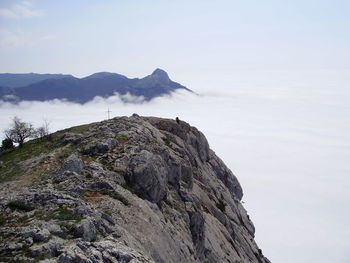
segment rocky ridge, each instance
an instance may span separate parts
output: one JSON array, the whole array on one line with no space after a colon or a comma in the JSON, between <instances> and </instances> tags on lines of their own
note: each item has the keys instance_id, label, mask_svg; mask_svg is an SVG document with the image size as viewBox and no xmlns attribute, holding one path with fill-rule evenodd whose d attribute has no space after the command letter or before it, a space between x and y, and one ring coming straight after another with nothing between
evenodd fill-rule
<instances>
[{"instance_id":1,"label":"rocky ridge","mask_svg":"<svg viewBox=\"0 0 350 263\"><path fill-rule=\"evenodd\" d=\"M259 262L264 263L268 262L254 241L254 226L241 203L243 192L238 180L210 148L204 134L185 122L151 117L141 117L135 114L130 117L120 117L98 123L75 127L54 133L50 139L29 141L21 148L0 154L0 211L2 216L0 222L0 262L57 262L61 263L134 262Z\"/></svg>"}]
</instances>

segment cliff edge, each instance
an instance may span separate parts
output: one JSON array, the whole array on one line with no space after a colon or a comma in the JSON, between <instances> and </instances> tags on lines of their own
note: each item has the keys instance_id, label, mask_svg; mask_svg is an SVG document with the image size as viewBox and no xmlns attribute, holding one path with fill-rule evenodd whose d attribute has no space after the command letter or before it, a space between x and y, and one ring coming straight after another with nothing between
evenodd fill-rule
<instances>
[{"instance_id":1,"label":"cliff edge","mask_svg":"<svg viewBox=\"0 0 350 263\"><path fill-rule=\"evenodd\" d=\"M188 262L250 262L269 263L254 241L254 226L241 203L243 192L238 180L210 148L204 135L186 122L152 117L141 117L135 114L130 117L119 117L106 121L75 127L54 133L50 138L28 141L23 147L0 153L0 262L84 263L111 262L165 262L169 263Z\"/></svg>"}]
</instances>

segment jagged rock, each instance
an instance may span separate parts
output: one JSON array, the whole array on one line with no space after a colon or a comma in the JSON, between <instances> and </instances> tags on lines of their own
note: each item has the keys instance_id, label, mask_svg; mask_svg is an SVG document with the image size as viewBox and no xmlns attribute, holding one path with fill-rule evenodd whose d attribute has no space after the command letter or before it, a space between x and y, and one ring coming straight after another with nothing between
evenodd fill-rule
<instances>
[{"instance_id":1,"label":"jagged rock","mask_svg":"<svg viewBox=\"0 0 350 263\"><path fill-rule=\"evenodd\" d=\"M194 246L196 250L196 255L199 260L204 260L205 247L204 244L204 233L205 229L204 220L202 213L201 213L197 211L189 211L188 214L189 214L190 222L190 229Z\"/></svg>"},{"instance_id":2,"label":"jagged rock","mask_svg":"<svg viewBox=\"0 0 350 263\"><path fill-rule=\"evenodd\" d=\"M215 172L217 177L221 180L230 191L230 192L234 194L234 196L240 200L242 199L243 193L242 189L237 179L233 174L224 164L221 159L218 158L212 150L210 153L211 157L209 161L210 164Z\"/></svg>"},{"instance_id":3,"label":"jagged rock","mask_svg":"<svg viewBox=\"0 0 350 263\"><path fill-rule=\"evenodd\" d=\"M4 248L7 250L11 251L15 250L19 250L23 248L23 244L21 243L14 242L7 244L8 245Z\"/></svg>"},{"instance_id":4,"label":"jagged rock","mask_svg":"<svg viewBox=\"0 0 350 263\"><path fill-rule=\"evenodd\" d=\"M102 181L95 182L90 185L90 188L95 190L99 190L101 191L105 190L109 191L110 190L114 190L114 189L108 182L104 181L100 180Z\"/></svg>"},{"instance_id":5,"label":"jagged rock","mask_svg":"<svg viewBox=\"0 0 350 263\"><path fill-rule=\"evenodd\" d=\"M117 146L117 141L114 139L113 139L110 138L105 141L101 142L100 141L91 143L84 147L83 151L82 152L87 155L94 156L95 156L106 153L112 149Z\"/></svg>"},{"instance_id":6,"label":"jagged rock","mask_svg":"<svg viewBox=\"0 0 350 263\"><path fill-rule=\"evenodd\" d=\"M64 162L57 174L61 175L62 174L69 171L70 172L74 172L78 174L79 174L82 172L83 166L84 165L82 161L77 155L78 154L71 154Z\"/></svg>"},{"instance_id":7,"label":"jagged rock","mask_svg":"<svg viewBox=\"0 0 350 263\"><path fill-rule=\"evenodd\" d=\"M72 144L77 144L82 140L82 136L78 134L69 132L67 132L63 134L60 139L63 144L74 143Z\"/></svg>"},{"instance_id":8,"label":"jagged rock","mask_svg":"<svg viewBox=\"0 0 350 263\"><path fill-rule=\"evenodd\" d=\"M58 235L62 234L62 228L57 224L51 221L51 222L48 223L47 227L48 231L52 234Z\"/></svg>"},{"instance_id":9,"label":"jagged rock","mask_svg":"<svg viewBox=\"0 0 350 263\"><path fill-rule=\"evenodd\" d=\"M46 243L36 244L30 247L29 246L29 250L31 257L48 256L53 256L51 257L58 256L60 252L58 251L61 249L64 242L62 239L55 237L51 239L50 240L50 241Z\"/></svg>"},{"instance_id":10,"label":"jagged rock","mask_svg":"<svg viewBox=\"0 0 350 263\"><path fill-rule=\"evenodd\" d=\"M73 263L77 262L86 263L98 263L102 262L117 263L123 262L142 263L149 263L154 262L146 256L141 252L130 248L122 244L113 238L109 238L105 240L92 243L84 242L79 242L75 245L71 245L65 248L63 253L59 256L58 261L60 263Z\"/></svg>"},{"instance_id":11,"label":"jagged rock","mask_svg":"<svg viewBox=\"0 0 350 263\"><path fill-rule=\"evenodd\" d=\"M166 194L167 171L165 163L161 157L143 149L139 154L134 157L131 164L131 170L130 182L135 192L141 197L156 203L163 199Z\"/></svg>"},{"instance_id":12,"label":"jagged rock","mask_svg":"<svg viewBox=\"0 0 350 263\"><path fill-rule=\"evenodd\" d=\"M30 262L37 258L50 257L49 262L72 263L151 262L168 263L189 262L193 263L240 262L269 263L254 241L255 228L241 202L243 191L236 177L215 154L210 148L204 135L184 121L140 116L134 114L133 116L116 118L99 123L94 123L74 130L85 131L78 135L65 131L59 132L47 146L52 152L30 156L19 164L25 173L16 175L16 181L0 184L0 212L2 216L0 230L0 262L12 260L20 262ZM41 173L39 177L34 176L29 184L32 169L40 169L48 163L46 156L50 156L49 160L54 166L50 171ZM7 203L14 200L18 201L11 210ZM7 165L0 153L0 161ZM156 76L149 81L158 81ZM26 180L26 184L21 183L21 179Z\"/></svg>"},{"instance_id":13,"label":"jagged rock","mask_svg":"<svg viewBox=\"0 0 350 263\"><path fill-rule=\"evenodd\" d=\"M50 236L50 232L46 229L38 229L31 232L31 236L32 236L34 242L42 242L48 240Z\"/></svg>"},{"instance_id":14,"label":"jagged rock","mask_svg":"<svg viewBox=\"0 0 350 263\"><path fill-rule=\"evenodd\" d=\"M76 225L75 232L75 237L79 237L83 239L85 241L92 241L96 239L96 229L92 219L90 218L86 219L83 219L77 227Z\"/></svg>"}]
</instances>

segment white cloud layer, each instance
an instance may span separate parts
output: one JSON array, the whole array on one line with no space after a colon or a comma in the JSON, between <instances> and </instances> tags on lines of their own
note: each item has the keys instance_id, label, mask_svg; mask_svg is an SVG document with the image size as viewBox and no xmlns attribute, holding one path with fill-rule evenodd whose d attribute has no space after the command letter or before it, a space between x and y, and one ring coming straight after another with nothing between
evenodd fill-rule
<instances>
[{"instance_id":1,"label":"white cloud layer","mask_svg":"<svg viewBox=\"0 0 350 263\"><path fill-rule=\"evenodd\" d=\"M32 8L32 3L28 1L22 1L21 3L15 4L10 7L6 8L1 8L0 11L0 18L29 18L43 16L45 11L41 10L36 10Z\"/></svg>"},{"instance_id":2,"label":"white cloud layer","mask_svg":"<svg viewBox=\"0 0 350 263\"><path fill-rule=\"evenodd\" d=\"M349 175L350 145L350 109L348 104L350 100L349 81L341 83L339 78L326 81L319 79L315 82L309 80L306 74L304 79L296 79L286 82L282 81L270 86L259 85L239 86L224 94L219 91L214 94L197 96L179 92L170 97L164 97L138 104L127 104L116 96L107 99L97 98L92 102L82 105L59 101L45 102L23 102L16 106L5 103L0 104L0 130L6 129L14 115L39 126L44 118L51 120L52 131L77 125L106 119L108 107L112 112L112 116L130 115L134 113L173 118L178 117L199 128L207 137L211 147L236 174L243 187L245 205L257 229L256 238L265 255L273 262L297 263L349 262L350 256L349 236L350 232L349 218L350 214L350 179ZM275 80L282 76L277 72ZM129 96L128 100L136 99Z\"/></svg>"}]
</instances>

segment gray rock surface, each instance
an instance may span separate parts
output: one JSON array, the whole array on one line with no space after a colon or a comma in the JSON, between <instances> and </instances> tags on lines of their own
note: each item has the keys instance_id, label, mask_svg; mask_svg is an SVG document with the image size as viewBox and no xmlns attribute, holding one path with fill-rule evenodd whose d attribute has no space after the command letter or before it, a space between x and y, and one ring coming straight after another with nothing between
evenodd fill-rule
<instances>
[{"instance_id":1,"label":"gray rock surface","mask_svg":"<svg viewBox=\"0 0 350 263\"><path fill-rule=\"evenodd\" d=\"M91 218L87 218L82 220L81 221L75 228L75 237L82 238L82 240L87 241L94 241L96 238L96 229L92 219Z\"/></svg>"},{"instance_id":2,"label":"gray rock surface","mask_svg":"<svg viewBox=\"0 0 350 263\"><path fill-rule=\"evenodd\" d=\"M106 140L101 142L102 141L96 141L89 144L83 149L83 153L87 155L95 156L106 153L116 147L117 143L115 139L112 139L110 138Z\"/></svg>"},{"instance_id":3,"label":"gray rock surface","mask_svg":"<svg viewBox=\"0 0 350 263\"><path fill-rule=\"evenodd\" d=\"M0 262L58 262L63 263L84 262L88 263L103 262L158 262L162 263L195 262L254 262L269 263L254 241L255 228L241 202L243 192L238 180L210 148L204 134L185 122L151 117L141 117L135 114L131 117L120 117L98 123L71 128L52 135L52 139L46 142L44 150L37 156L30 156L19 163L18 175L0 184ZM1 172L8 167L8 157L0 154ZM14 150L19 157L24 148Z\"/></svg>"}]
</instances>

